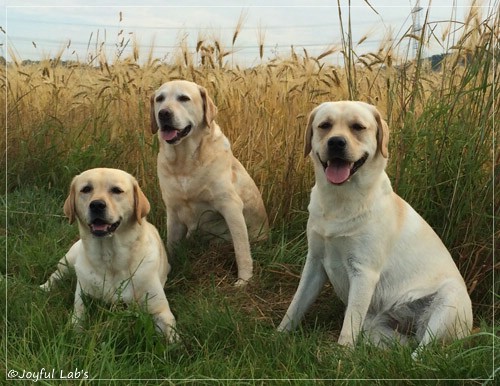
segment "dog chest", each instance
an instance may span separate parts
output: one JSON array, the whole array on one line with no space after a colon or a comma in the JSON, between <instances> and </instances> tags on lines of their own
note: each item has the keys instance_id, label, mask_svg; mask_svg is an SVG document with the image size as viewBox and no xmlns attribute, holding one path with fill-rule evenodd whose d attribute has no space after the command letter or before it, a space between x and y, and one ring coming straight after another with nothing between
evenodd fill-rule
<instances>
[{"instance_id":1,"label":"dog chest","mask_svg":"<svg viewBox=\"0 0 500 386\"><path fill-rule=\"evenodd\" d=\"M130 274L105 272L104 274L95 270L91 270L82 275L77 271L78 279L84 293L96 298L101 299L107 302L113 302L122 301L126 303L132 302L135 298Z\"/></svg>"},{"instance_id":2,"label":"dog chest","mask_svg":"<svg viewBox=\"0 0 500 386\"><path fill-rule=\"evenodd\" d=\"M183 224L185 224L189 231L202 230L206 230L210 231L210 228L223 220L222 216L209 203L203 202L198 202L190 202L185 205L178 206L176 212L179 219Z\"/></svg>"},{"instance_id":3,"label":"dog chest","mask_svg":"<svg viewBox=\"0 0 500 386\"><path fill-rule=\"evenodd\" d=\"M345 249L345 237L326 237L310 228L308 234L309 253L311 258L316 258L321 259L323 267L338 297L345 303L347 302L349 290L349 279L351 275L349 262L352 257L347 247Z\"/></svg>"},{"instance_id":4,"label":"dog chest","mask_svg":"<svg viewBox=\"0 0 500 386\"><path fill-rule=\"evenodd\" d=\"M356 249L349 246L345 237L333 237L326 240L325 253L323 261L323 265L329 279L332 284L337 295L343 302L347 304L351 280L359 274L357 268L359 256L355 255Z\"/></svg>"},{"instance_id":5,"label":"dog chest","mask_svg":"<svg viewBox=\"0 0 500 386\"><path fill-rule=\"evenodd\" d=\"M197 171L192 174L184 174L172 175L161 173L159 175L160 185L164 199L168 202L173 202L181 200L191 200L198 197L203 189L202 181L203 179L201 174Z\"/></svg>"},{"instance_id":6,"label":"dog chest","mask_svg":"<svg viewBox=\"0 0 500 386\"><path fill-rule=\"evenodd\" d=\"M91 262L86 259L78 259L75 265L75 269L78 280L82 288L83 292L96 298L102 299L108 302L123 301L127 303L133 301L135 297L133 281L132 280L134 273L138 269L131 270L128 264L121 264L120 259L113 255L110 261L100 260L96 265L96 262Z\"/></svg>"}]
</instances>

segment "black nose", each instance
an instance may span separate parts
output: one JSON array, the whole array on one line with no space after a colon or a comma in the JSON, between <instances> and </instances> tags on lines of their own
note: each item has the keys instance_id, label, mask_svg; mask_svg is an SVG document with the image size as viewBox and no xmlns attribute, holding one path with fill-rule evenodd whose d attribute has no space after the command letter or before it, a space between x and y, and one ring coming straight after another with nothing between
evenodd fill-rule
<instances>
[{"instance_id":1,"label":"black nose","mask_svg":"<svg viewBox=\"0 0 500 386\"><path fill-rule=\"evenodd\" d=\"M163 109L158 112L158 114L159 120L162 122L169 122L171 121L173 116L172 112L168 109Z\"/></svg>"},{"instance_id":2,"label":"black nose","mask_svg":"<svg viewBox=\"0 0 500 386\"><path fill-rule=\"evenodd\" d=\"M347 146L347 142L345 138L340 136L336 136L328 139L328 143L327 143L329 151L339 152L343 152Z\"/></svg>"},{"instance_id":3,"label":"black nose","mask_svg":"<svg viewBox=\"0 0 500 386\"><path fill-rule=\"evenodd\" d=\"M89 206L91 211L98 213L99 213L105 210L106 208L106 202L102 200L95 200L91 202Z\"/></svg>"}]
</instances>

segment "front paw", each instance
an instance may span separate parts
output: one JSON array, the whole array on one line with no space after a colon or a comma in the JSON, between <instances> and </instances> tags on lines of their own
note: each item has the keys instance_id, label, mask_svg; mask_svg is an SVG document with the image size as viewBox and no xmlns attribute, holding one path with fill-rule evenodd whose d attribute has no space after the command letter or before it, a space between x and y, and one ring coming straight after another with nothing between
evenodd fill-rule
<instances>
[{"instance_id":1,"label":"front paw","mask_svg":"<svg viewBox=\"0 0 500 386\"><path fill-rule=\"evenodd\" d=\"M248 280L244 279L241 279L241 278L237 280L234 285L236 287L244 287L248 285Z\"/></svg>"},{"instance_id":2,"label":"front paw","mask_svg":"<svg viewBox=\"0 0 500 386\"><path fill-rule=\"evenodd\" d=\"M40 289L46 292L49 292L51 288L50 282L48 281L43 284L39 286Z\"/></svg>"},{"instance_id":3,"label":"front paw","mask_svg":"<svg viewBox=\"0 0 500 386\"><path fill-rule=\"evenodd\" d=\"M73 313L71 317L71 324L72 326L74 331L78 333L82 333L84 330L84 325L83 327L84 322L82 316L79 316L74 313Z\"/></svg>"},{"instance_id":4,"label":"front paw","mask_svg":"<svg viewBox=\"0 0 500 386\"><path fill-rule=\"evenodd\" d=\"M350 348L354 346L354 341L351 335L343 334L341 334L338 340L338 344L342 346Z\"/></svg>"},{"instance_id":5,"label":"front paw","mask_svg":"<svg viewBox=\"0 0 500 386\"><path fill-rule=\"evenodd\" d=\"M238 277L238 279L234 285L236 287L245 287L253 276L253 274L251 270L240 274L239 272Z\"/></svg>"},{"instance_id":6,"label":"front paw","mask_svg":"<svg viewBox=\"0 0 500 386\"><path fill-rule=\"evenodd\" d=\"M166 338L168 343L172 344L180 341L180 337L176 331L175 328L169 327L168 326L165 332L165 336Z\"/></svg>"},{"instance_id":7,"label":"front paw","mask_svg":"<svg viewBox=\"0 0 500 386\"><path fill-rule=\"evenodd\" d=\"M283 320L280 324L277 329L278 332L283 333L284 333L292 331L293 327L292 323L288 319L287 321Z\"/></svg>"}]
</instances>

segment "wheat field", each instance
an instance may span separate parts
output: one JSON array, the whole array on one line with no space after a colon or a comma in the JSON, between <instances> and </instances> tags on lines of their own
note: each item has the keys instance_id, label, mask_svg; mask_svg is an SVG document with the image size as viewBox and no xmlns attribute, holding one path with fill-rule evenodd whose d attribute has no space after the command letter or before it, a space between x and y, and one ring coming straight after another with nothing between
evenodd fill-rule
<instances>
[{"instance_id":1,"label":"wheat field","mask_svg":"<svg viewBox=\"0 0 500 386\"><path fill-rule=\"evenodd\" d=\"M258 248L256 254L263 261L258 269L266 278L275 273L290 284L287 293L272 294L273 284L256 293L267 298L255 304L264 320L276 319L275 309L283 310L293 292L304 256L304 235L307 203L313 182L313 173L309 160L303 157L303 136L308 113L319 103L329 100L363 100L377 106L391 128L388 172L395 191L416 208L433 227L449 248L465 279L474 304L474 313L489 323L498 311L493 302L498 293L498 283L494 282L494 243L499 234L493 223L499 218L500 203L493 193L500 159L496 146L499 137L494 127L498 104L499 21L497 12L482 15L472 7L459 40L437 64L418 55L413 60L395 57L396 47L387 42L376 52L360 55L347 42L316 57L292 49L287 56L249 68L232 66L231 52L221 49L222 44L215 40L199 40L195 53L180 45L177 56L167 63L156 59L135 44L132 55L109 60L103 52L95 51L93 63L64 62L58 57L27 64L16 58L0 71L0 85L6 109L0 112L1 118L7 125L6 135L1 141L6 153L2 170L6 183L5 205L7 209L5 247L11 242L7 261L1 268L2 274L14 278L19 275L32 284L45 281L38 269L48 272L60 256L51 256L29 267L18 248L25 225L16 226L19 216L31 223L33 215L61 216L63 200L72 177L85 169L101 166L121 168L136 176L152 204L151 222L164 232L166 221L156 175L157 138L150 133L149 114L149 97L160 84L171 79L187 79L205 86L218 108L216 120L232 143L233 152L247 169L262 192L273 230L272 243ZM329 64L328 57L338 51L342 52L346 64L341 67ZM35 202L45 194L51 196L60 207ZM185 279L177 277L172 288L185 288ZM408 36L398 44L406 44L418 36ZM207 270L206 264L200 263L197 269ZM236 29L232 43L238 42ZM199 285L210 287L210 283L203 281ZM10 194L12 204L6 205Z\"/></svg>"}]
</instances>

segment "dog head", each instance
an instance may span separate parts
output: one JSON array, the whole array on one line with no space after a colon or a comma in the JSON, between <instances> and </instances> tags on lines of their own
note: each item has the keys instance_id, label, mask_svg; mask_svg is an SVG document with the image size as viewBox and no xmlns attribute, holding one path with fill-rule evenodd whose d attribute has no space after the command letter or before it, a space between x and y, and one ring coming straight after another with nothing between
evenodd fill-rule
<instances>
[{"instance_id":1,"label":"dog head","mask_svg":"<svg viewBox=\"0 0 500 386\"><path fill-rule=\"evenodd\" d=\"M82 232L90 232L94 237L102 237L111 236L116 232L134 222L142 223L142 219L149 213L150 204L134 177L123 171L115 169L98 168L88 170L74 177L70 187L70 191L64 205L64 211L71 223L77 218Z\"/></svg>"},{"instance_id":2,"label":"dog head","mask_svg":"<svg viewBox=\"0 0 500 386\"><path fill-rule=\"evenodd\" d=\"M306 156L310 154L317 168L323 170L327 181L335 185L341 185L349 181L376 159L388 159L388 126L374 106L363 102L349 101L341 101L339 102L325 102L314 109L309 115L305 137L305 145L304 152ZM385 167L384 161L381 167Z\"/></svg>"},{"instance_id":3,"label":"dog head","mask_svg":"<svg viewBox=\"0 0 500 386\"><path fill-rule=\"evenodd\" d=\"M204 87L200 86L195 83L183 80L175 80L163 84L150 98L151 128L153 134L159 130L160 139L172 145L180 143L185 138L201 130L210 126L214 119L217 112L217 109Z\"/></svg>"}]
</instances>

